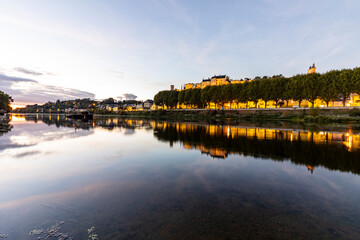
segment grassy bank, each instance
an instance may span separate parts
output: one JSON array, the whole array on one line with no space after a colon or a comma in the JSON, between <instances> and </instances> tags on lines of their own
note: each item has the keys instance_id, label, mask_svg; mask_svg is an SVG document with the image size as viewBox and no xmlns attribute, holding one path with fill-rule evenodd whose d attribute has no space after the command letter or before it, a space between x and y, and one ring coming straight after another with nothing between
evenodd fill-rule
<instances>
[{"instance_id":1,"label":"grassy bank","mask_svg":"<svg viewBox=\"0 0 360 240\"><path fill-rule=\"evenodd\" d=\"M270 109L265 110L261 109L231 110L165 110L143 111L121 112L119 114L125 117L136 117L169 120L220 120L227 119L253 121L270 121L268 120L313 123L360 123L360 109L355 108L333 109L310 108L310 109Z\"/></svg>"}]
</instances>

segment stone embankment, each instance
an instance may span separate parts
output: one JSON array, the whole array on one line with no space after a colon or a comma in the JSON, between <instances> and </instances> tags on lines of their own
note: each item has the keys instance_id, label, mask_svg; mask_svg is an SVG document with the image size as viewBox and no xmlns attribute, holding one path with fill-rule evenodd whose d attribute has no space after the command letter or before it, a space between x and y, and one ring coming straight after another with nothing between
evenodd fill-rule
<instances>
[{"instance_id":1,"label":"stone embankment","mask_svg":"<svg viewBox=\"0 0 360 240\"><path fill-rule=\"evenodd\" d=\"M164 110L142 111L122 112L119 114L123 116L142 117L169 119L175 119L179 120L186 119L194 120L199 119L227 119L225 118L244 120L274 120L291 121L304 122L325 123L348 122L360 122L360 107L342 107L336 108L330 107L332 108L275 108L229 109L221 110L199 109L180 109Z\"/></svg>"}]
</instances>

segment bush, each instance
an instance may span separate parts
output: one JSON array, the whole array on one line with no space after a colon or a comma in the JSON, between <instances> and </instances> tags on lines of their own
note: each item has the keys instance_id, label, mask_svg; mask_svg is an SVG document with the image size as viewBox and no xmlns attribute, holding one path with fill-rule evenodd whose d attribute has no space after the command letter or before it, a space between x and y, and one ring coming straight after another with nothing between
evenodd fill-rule
<instances>
[{"instance_id":1,"label":"bush","mask_svg":"<svg viewBox=\"0 0 360 240\"><path fill-rule=\"evenodd\" d=\"M317 108L312 108L309 110L309 114L314 117L315 117L319 115L319 109Z\"/></svg>"},{"instance_id":2,"label":"bush","mask_svg":"<svg viewBox=\"0 0 360 240\"><path fill-rule=\"evenodd\" d=\"M331 118L327 116L318 116L314 117L314 122L317 123L326 123L331 122Z\"/></svg>"},{"instance_id":3,"label":"bush","mask_svg":"<svg viewBox=\"0 0 360 240\"><path fill-rule=\"evenodd\" d=\"M166 114L166 110L162 109L157 109L159 110L155 110L155 115L160 116L162 116Z\"/></svg>"},{"instance_id":4,"label":"bush","mask_svg":"<svg viewBox=\"0 0 360 240\"><path fill-rule=\"evenodd\" d=\"M215 116L217 113L217 111L215 110L208 110L207 113L208 116Z\"/></svg>"},{"instance_id":5,"label":"bush","mask_svg":"<svg viewBox=\"0 0 360 240\"><path fill-rule=\"evenodd\" d=\"M303 119L304 122L314 122L314 117L312 116L305 116Z\"/></svg>"},{"instance_id":6,"label":"bush","mask_svg":"<svg viewBox=\"0 0 360 240\"><path fill-rule=\"evenodd\" d=\"M349 116L354 117L360 117L360 109L359 109L354 108L350 110L348 114Z\"/></svg>"},{"instance_id":7,"label":"bush","mask_svg":"<svg viewBox=\"0 0 360 240\"><path fill-rule=\"evenodd\" d=\"M288 111L283 111L279 117L279 118L284 119L293 119L298 118L298 115L295 113Z\"/></svg>"}]
</instances>

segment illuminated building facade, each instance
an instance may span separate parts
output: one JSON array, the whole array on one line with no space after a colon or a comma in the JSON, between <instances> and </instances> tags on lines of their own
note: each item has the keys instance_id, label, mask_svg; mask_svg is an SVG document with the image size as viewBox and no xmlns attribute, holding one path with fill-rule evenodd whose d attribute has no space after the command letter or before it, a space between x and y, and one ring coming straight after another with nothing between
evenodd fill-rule
<instances>
[{"instance_id":1,"label":"illuminated building facade","mask_svg":"<svg viewBox=\"0 0 360 240\"><path fill-rule=\"evenodd\" d=\"M315 64L314 62L313 65L309 67L308 74L312 73L316 73L316 69Z\"/></svg>"},{"instance_id":2,"label":"illuminated building facade","mask_svg":"<svg viewBox=\"0 0 360 240\"><path fill-rule=\"evenodd\" d=\"M315 73L316 71L315 63L313 63L313 65L309 67L308 72L308 74Z\"/></svg>"},{"instance_id":3,"label":"illuminated building facade","mask_svg":"<svg viewBox=\"0 0 360 240\"><path fill-rule=\"evenodd\" d=\"M183 90L198 88L202 89L208 86L217 86L231 84L236 84L243 83L247 81L251 81L251 79L247 78L240 80L230 80L228 76L226 75L214 75L213 77L201 80L203 81L199 83L186 83L183 88Z\"/></svg>"}]
</instances>

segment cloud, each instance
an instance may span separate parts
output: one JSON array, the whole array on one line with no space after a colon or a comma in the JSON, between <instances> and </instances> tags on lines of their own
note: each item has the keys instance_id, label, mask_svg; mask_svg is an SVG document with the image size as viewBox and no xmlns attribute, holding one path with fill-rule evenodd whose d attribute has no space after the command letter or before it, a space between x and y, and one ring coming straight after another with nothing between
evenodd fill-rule
<instances>
[{"instance_id":1,"label":"cloud","mask_svg":"<svg viewBox=\"0 0 360 240\"><path fill-rule=\"evenodd\" d=\"M38 82L36 81L31 79L25 78L16 77L8 76L4 74L0 73L0 81L1 83L6 82ZM3 86L2 83L1 86Z\"/></svg>"},{"instance_id":2,"label":"cloud","mask_svg":"<svg viewBox=\"0 0 360 240\"><path fill-rule=\"evenodd\" d=\"M14 70L19 72L35 76L40 76L45 74L38 72L32 70L24 69L26 68L17 67L15 68L14 69Z\"/></svg>"},{"instance_id":3,"label":"cloud","mask_svg":"<svg viewBox=\"0 0 360 240\"><path fill-rule=\"evenodd\" d=\"M110 70L111 71L107 71L116 75L120 78L124 78L124 72L120 71Z\"/></svg>"},{"instance_id":4,"label":"cloud","mask_svg":"<svg viewBox=\"0 0 360 240\"><path fill-rule=\"evenodd\" d=\"M138 97L135 95L130 93L126 93L122 95L125 100L134 100ZM122 97L117 97L120 98Z\"/></svg>"},{"instance_id":5,"label":"cloud","mask_svg":"<svg viewBox=\"0 0 360 240\"><path fill-rule=\"evenodd\" d=\"M21 153L19 153L13 156L15 158L22 158L34 155L40 154L41 152L37 150L33 150L35 151L28 151Z\"/></svg>"},{"instance_id":6,"label":"cloud","mask_svg":"<svg viewBox=\"0 0 360 240\"><path fill-rule=\"evenodd\" d=\"M44 103L50 101L56 101L57 99L64 100L80 98L95 98L95 95L92 93L75 89L61 87L43 84L31 79L18 77L10 76L0 73L0 84L1 88L0 90L10 95L14 100L16 104L20 105L24 105L36 103Z\"/></svg>"}]
</instances>

